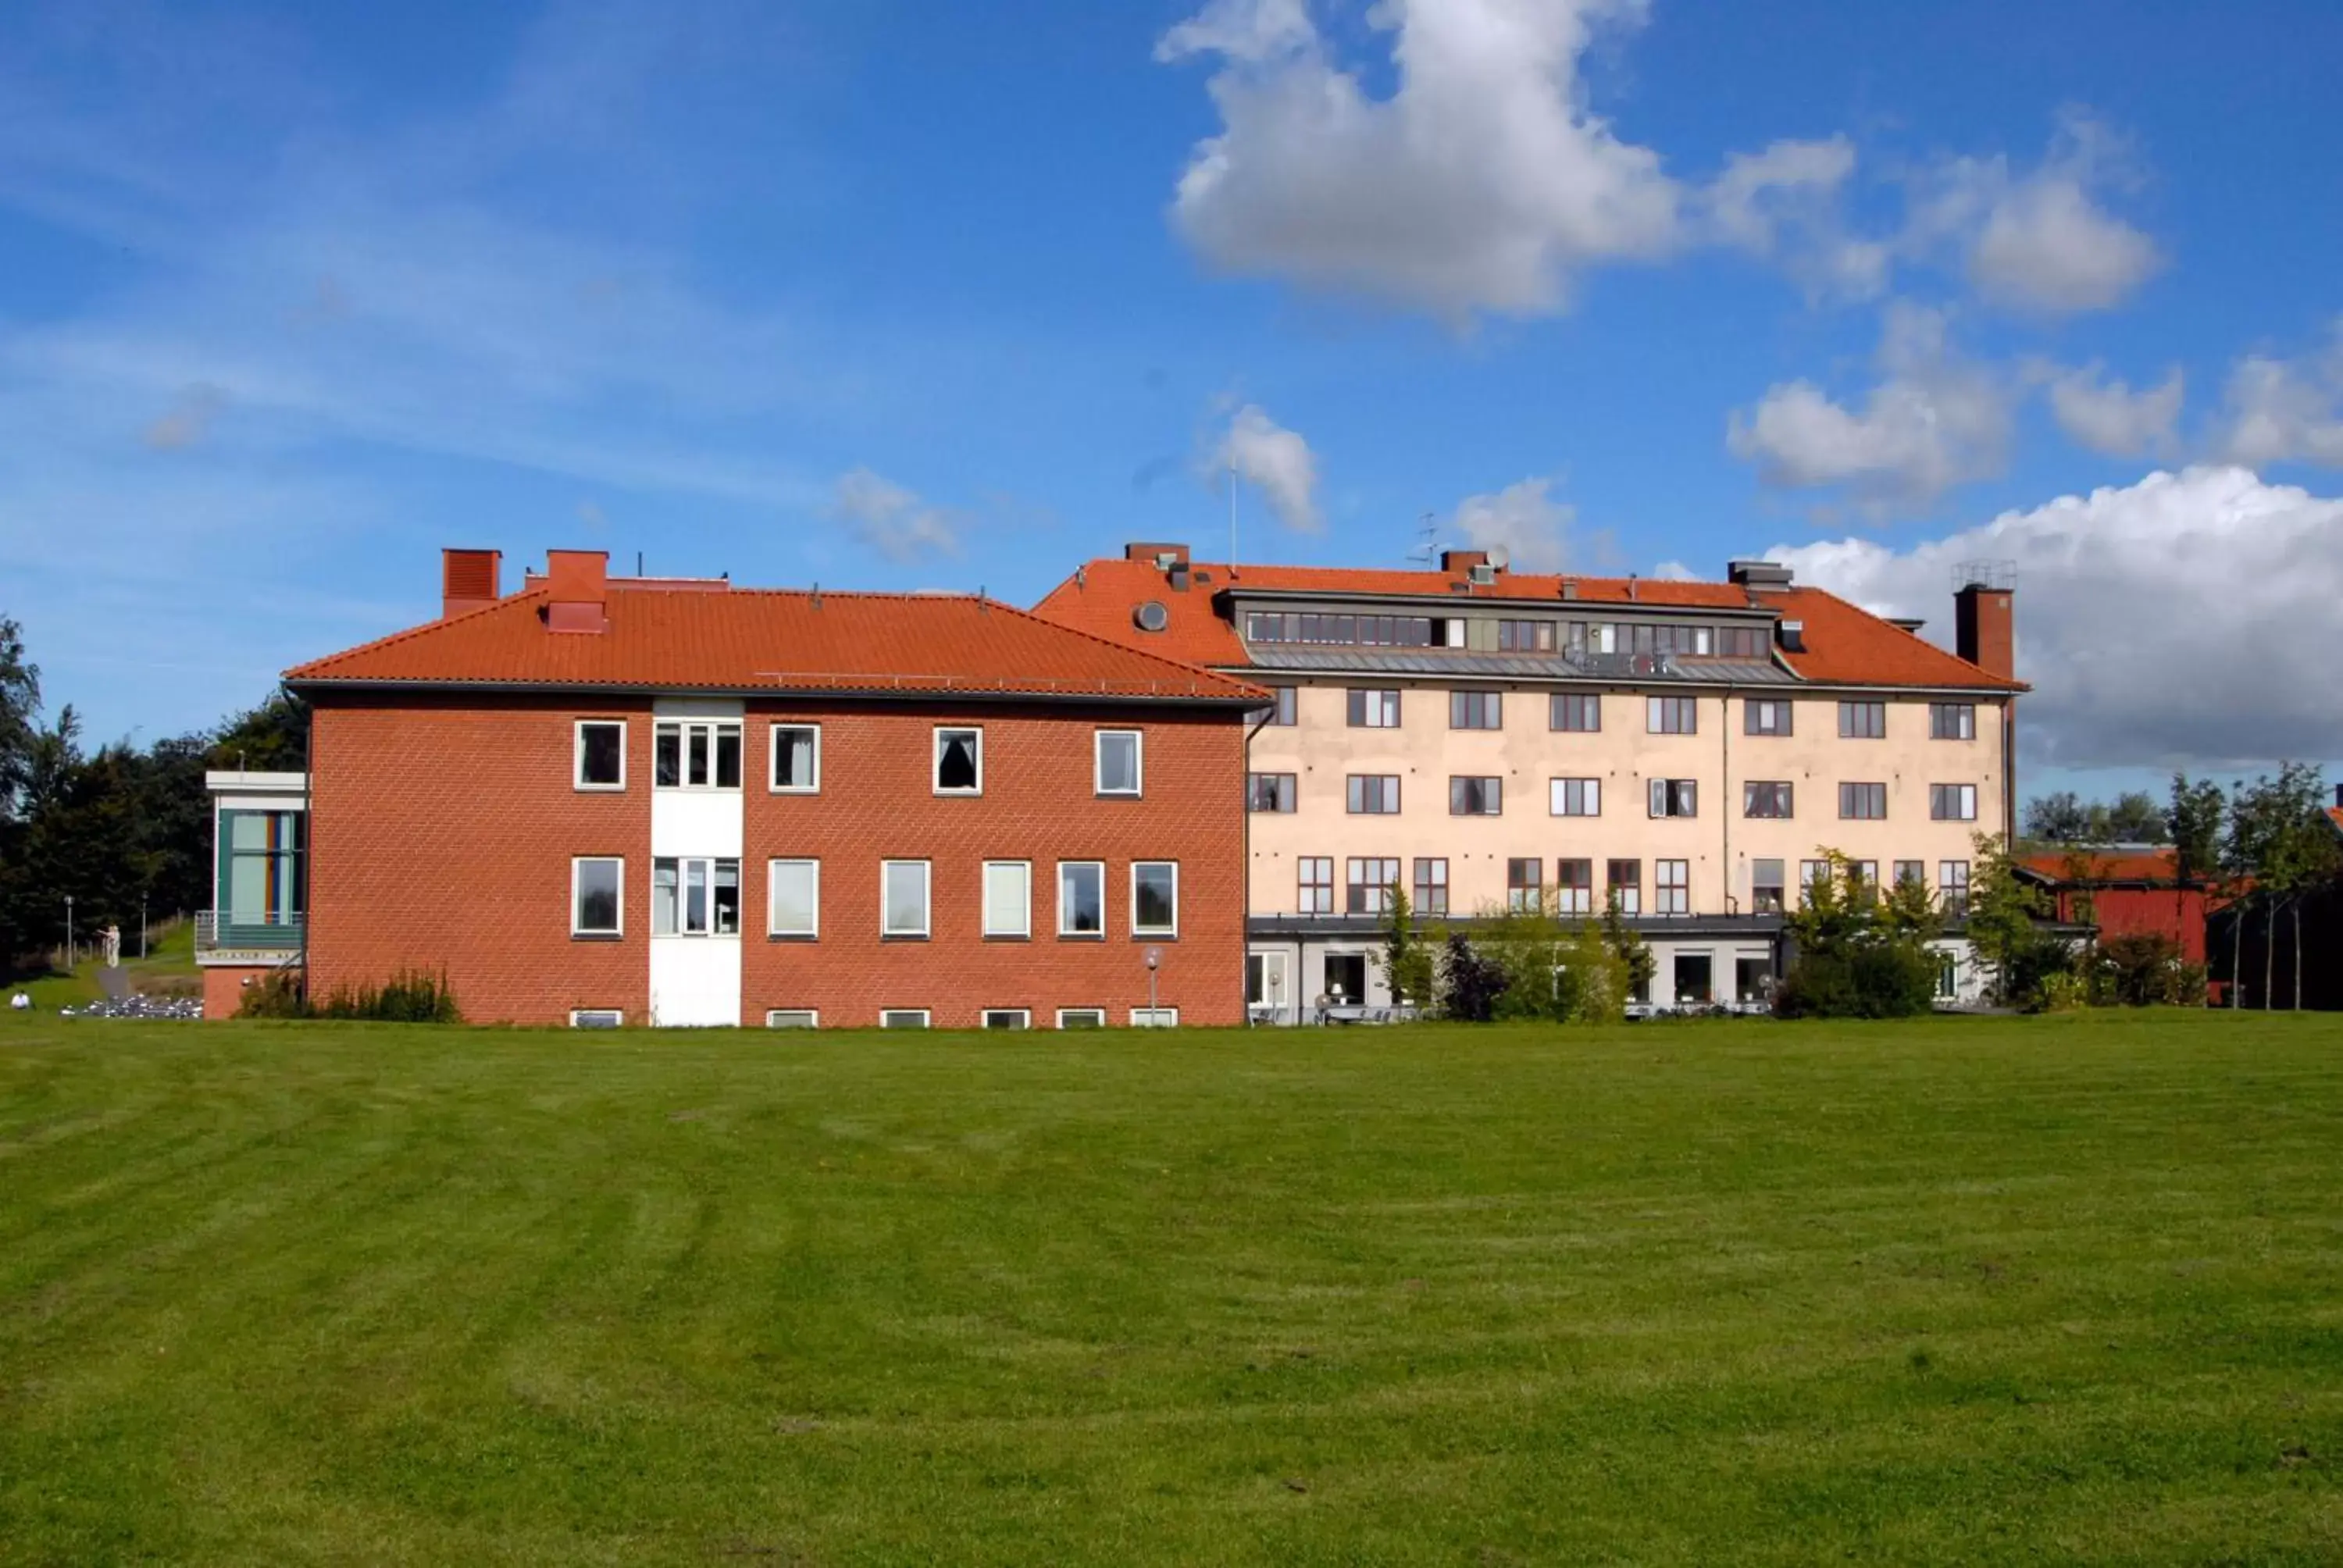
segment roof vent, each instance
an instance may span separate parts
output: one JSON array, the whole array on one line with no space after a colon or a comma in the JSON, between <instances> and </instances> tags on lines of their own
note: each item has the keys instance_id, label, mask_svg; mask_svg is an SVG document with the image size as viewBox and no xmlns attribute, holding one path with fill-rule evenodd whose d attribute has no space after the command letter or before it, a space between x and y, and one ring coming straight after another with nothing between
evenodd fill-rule
<instances>
[{"instance_id":1,"label":"roof vent","mask_svg":"<svg viewBox=\"0 0 2343 1568\"><path fill-rule=\"evenodd\" d=\"M1784 650L1790 652L1805 652L1803 633L1803 621L1784 619L1778 622L1776 628L1779 645Z\"/></svg>"},{"instance_id":2,"label":"roof vent","mask_svg":"<svg viewBox=\"0 0 2343 1568\"><path fill-rule=\"evenodd\" d=\"M1785 564L1765 559L1735 559L1728 563L1727 577L1732 584L1752 589L1785 589L1793 585L1794 568Z\"/></svg>"},{"instance_id":3,"label":"roof vent","mask_svg":"<svg viewBox=\"0 0 2343 1568\"><path fill-rule=\"evenodd\" d=\"M1169 585L1175 592L1186 592L1190 586L1191 569L1186 560L1179 560L1170 566L1167 574Z\"/></svg>"},{"instance_id":4,"label":"roof vent","mask_svg":"<svg viewBox=\"0 0 2343 1568\"><path fill-rule=\"evenodd\" d=\"M1477 586L1493 586L1496 581L1499 568L1494 563L1483 562L1471 565L1468 574L1471 583Z\"/></svg>"},{"instance_id":5,"label":"roof vent","mask_svg":"<svg viewBox=\"0 0 2343 1568\"><path fill-rule=\"evenodd\" d=\"M1888 623L1908 633L1917 635L1926 625L1926 618L1907 618L1887 617Z\"/></svg>"},{"instance_id":6,"label":"roof vent","mask_svg":"<svg viewBox=\"0 0 2343 1568\"><path fill-rule=\"evenodd\" d=\"M1140 629L1151 633L1161 633L1168 628L1170 616L1167 607L1161 601L1147 600L1136 607L1133 612L1133 620Z\"/></svg>"},{"instance_id":7,"label":"roof vent","mask_svg":"<svg viewBox=\"0 0 2343 1568\"><path fill-rule=\"evenodd\" d=\"M1580 595L1579 583L1575 578L1564 579L1561 589L1561 598L1565 600L1576 600Z\"/></svg>"}]
</instances>

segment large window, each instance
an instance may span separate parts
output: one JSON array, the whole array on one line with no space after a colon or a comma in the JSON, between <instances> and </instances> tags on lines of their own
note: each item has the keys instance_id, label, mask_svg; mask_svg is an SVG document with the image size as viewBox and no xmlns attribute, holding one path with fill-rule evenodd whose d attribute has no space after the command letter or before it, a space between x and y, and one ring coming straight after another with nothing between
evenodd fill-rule
<instances>
[{"instance_id":1,"label":"large window","mask_svg":"<svg viewBox=\"0 0 2343 1568\"><path fill-rule=\"evenodd\" d=\"M1976 817L1976 787L1969 784L1931 784L1930 789L1931 819L1937 820L1974 821Z\"/></svg>"},{"instance_id":2,"label":"large window","mask_svg":"<svg viewBox=\"0 0 2343 1568\"><path fill-rule=\"evenodd\" d=\"M1976 709L1973 703L1935 703L1930 706L1931 738L1936 739L1971 740L1976 738Z\"/></svg>"},{"instance_id":3,"label":"large window","mask_svg":"<svg viewBox=\"0 0 2343 1568\"><path fill-rule=\"evenodd\" d=\"M625 723L620 720L588 719L576 724L574 785L580 790L620 790L625 786Z\"/></svg>"},{"instance_id":4,"label":"large window","mask_svg":"<svg viewBox=\"0 0 2343 1568\"><path fill-rule=\"evenodd\" d=\"M1502 729L1502 694L1494 691L1459 690L1450 692L1450 726L1452 729L1469 730L1497 730Z\"/></svg>"},{"instance_id":5,"label":"large window","mask_svg":"<svg viewBox=\"0 0 2343 1568\"><path fill-rule=\"evenodd\" d=\"M1648 815L1653 818L1692 818L1697 815L1697 789L1695 779L1654 779L1648 780Z\"/></svg>"},{"instance_id":6,"label":"large window","mask_svg":"<svg viewBox=\"0 0 2343 1568\"><path fill-rule=\"evenodd\" d=\"M1413 901L1415 914L1423 915L1444 915L1450 912L1449 897L1449 866L1446 858L1415 858L1413 863Z\"/></svg>"},{"instance_id":7,"label":"large window","mask_svg":"<svg viewBox=\"0 0 2343 1568\"><path fill-rule=\"evenodd\" d=\"M1031 863L1021 861L986 861L983 869L982 935L994 939L1023 939L1031 936Z\"/></svg>"},{"instance_id":8,"label":"large window","mask_svg":"<svg viewBox=\"0 0 2343 1568\"><path fill-rule=\"evenodd\" d=\"M1887 813L1885 783L1882 782L1842 782L1839 787L1839 814L1842 819L1861 820L1885 819Z\"/></svg>"},{"instance_id":9,"label":"large window","mask_svg":"<svg viewBox=\"0 0 2343 1568\"><path fill-rule=\"evenodd\" d=\"M1641 860L1634 859L1613 859L1606 861L1606 901L1615 907L1622 915L1635 915L1641 913Z\"/></svg>"},{"instance_id":10,"label":"large window","mask_svg":"<svg viewBox=\"0 0 2343 1568\"><path fill-rule=\"evenodd\" d=\"M1058 866L1058 935L1062 938L1102 938L1104 934L1104 864L1097 861L1062 861Z\"/></svg>"},{"instance_id":11,"label":"large window","mask_svg":"<svg viewBox=\"0 0 2343 1568\"><path fill-rule=\"evenodd\" d=\"M1683 859L1661 859L1654 862L1655 913L1664 916L1680 916L1690 913L1689 887L1689 862Z\"/></svg>"},{"instance_id":12,"label":"large window","mask_svg":"<svg viewBox=\"0 0 2343 1568\"><path fill-rule=\"evenodd\" d=\"M1534 858L1513 858L1507 861L1507 909L1513 911L1534 911L1541 908L1541 861Z\"/></svg>"},{"instance_id":13,"label":"large window","mask_svg":"<svg viewBox=\"0 0 2343 1568\"><path fill-rule=\"evenodd\" d=\"M1134 730L1100 730L1095 737L1095 789L1100 796L1135 797L1141 796L1141 732Z\"/></svg>"},{"instance_id":14,"label":"large window","mask_svg":"<svg viewBox=\"0 0 2343 1568\"><path fill-rule=\"evenodd\" d=\"M1332 857L1301 857L1298 861L1298 912L1306 915L1332 914L1334 910L1333 860Z\"/></svg>"},{"instance_id":15,"label":"large window","mask_svg":"<svg viewBox=\"0 0 2343 1568\"><path fill-rule=\"evenodd\" d=\"M1789 699L1749 699L1745 702L1745 733L1753 736L1787 737L1794 733L1794 705Z\"/></svg>"},{"instance_id":16,"label":"large window","mask_svg":"<svg viewBox=\"0 0 2343 1568\"><path fill-rule=\"evenodd\" d=\"M811 939L819 936L820 885L820 861L812 859L777 859L769 862L769 933L777 938Z\"/></svg>"},{"instance_id":17,"label":"large window","mask_svg":"<svg viewBox=\"0 0 2343 1568\"><path fill-rule=\"evenodd\" d=\"M655 786L665 789L739 789L741 782L742 725L737 720L659 720L655 727Z\"/></svg>"},{"instance_id":18,"label":"large window","mask_svg":"<svg viewBox=\"0 0 2343 1568\"><path fill-rule=\"evenodd\" d=\"M1841 701L1839 705L1839 732L1842 738L1859 739L1885 739L1886 704L1877 701Z\"/></svg>"},{"instance_id":19,"label":"large window","mask_svg":"<svg viewBox=\"0 0 2343 1568\"><path fill-rule=\"evenodd\" d=\"M1786 819L1794 816L1794 795L1792 783L1788 781L1746 781L1745 785L1745 817L1751 819Z\"/></svg>"},{"instance_id":20,"label":"large window","mask_svg":"<svg viewBox=\"0 0 2343 1568\"><path fill-rule=\"evenodd\" d=\"M1594 862L1588 859L1564 859L1557 861L1557 912L1564 914L1587 915L1593 912Z\"/></svg>"},{"instance_id":21,"label":"large window","mask_svg":"<svg viewBox=\"0 0 2343 1568\"><path fill-rule=\"evenodd\" d=\"M1131 866L1131 932L1136 937L1177 937L1179 864L1172 861L1134 861Z\"/></svg>"},{"instance_id":22,"label":"large window","mask_svg":"<svg viewBox=\"0 0 2343 1568\"><path fill-rule=\"evenodd\" d=\"M1657 696L1647 699L1647 732L1654 734L1673 734L1690 735L1697 732L1698 699L1691 697Z\"/></svg>"},{"instance_id":23,"label":"large window","mask_svg":"<svg viewBox=\"0 0 2343 1568\"><path fill-rule=\"evenodd\" d=\"M771 790L778 793L812 794L820 789L820 727L804 724L777 724L772 727Z\"/></svg>"},{"instance_id":24,"label":"large window","mask_svg":"<svg viewBox=\"0 0 2343 1568\"><path fill-rule=\"evenodd\" d=\"M1785 860L1777 859L1757 859L1752 860L1752 912L1762 914L1781 914L1785 910Z\"/></svg>"},{"instance_id":25,"label":"large window","mask_svg":"<svg viewBox=\"0 0 2343 1568\"><path fill-rule=\"evenodd\" d=\"M1550 780L1550 815L1560 817L1599 817L1601 813L1601 779L1554 779Z\"/></svg>"},{"instance_id":26,"label":"large window","mask_svg":"<svg viewBox=\"0 0 2343 1568\"><path fill-rule=\"evenodd\" d=\"M1430 618L1420 617L1254 611L1247 614L1245 635L1247 641L1332 646L1411 647L1444 646L1443 621Z\"/></svg>"},{"instance_id":27,"label":"large window","mask_svg":"<svg viewBox=\"0 0 2343 1568\"><path fill-rule=\"evenodd\" d=\"M933 791L940 795L977 795L982 792L982 731L980 728L939 727L934 730Z\"/></svg>"},{"instance_id":28,"label":"large window","mask_svg":"<svg viewBox=\"0 0 2343 1568\"><path fill-rule=\"evenodd\" d=\"M895 939L923 939L930 935L930 865L927 860L882 860L882 937Z\"/></svg>"},{"instance_id":29,"label":"large window","mask_svg":"<svg viewBox=\"0 0 2343 1568\"><path fill-rule=\"evenodd\" d=\"M1470 776L1453 776L1450 780L1450 809L1452 815L1499 815L1502 811L1502 779L1497 777Z\"/></svg>"},{"instance_id":30,"label":"large window","mask_svg":"<svg viewBox=\"0 0 2343 1568\"><path fill-rule=\"evenodd\" d=\"M1346 779L1347 810L1352 814L1396 814L1400 809L1400 776L1351 775Z\"/></svg>"},{"instance_id":31,"label":"large window","mask_svg":"<svg viewBox=\"0 0 2343 1568\"><path fill-rule=\"evenodd\" d=\"M652 929L653 936L738 936L739 929L739 861L736 859L659 857L653 860Z\"/></svg>"},{"instance_id":32,"label":"large window","mask_svg":"<svg viewBox=\"0 0 2343 1568\"><path fill-rule=\"evenodd\" d=\"M1388 729L1398 728L1401 722L1401 693L1395 689L1354 689L1347 691L1347 724L1353 728Z\"/></svg>"},{"instance_id":33,"label":"large window","mask_svg":"<svg viewBox=\"0 0 2343 1568\"><path fill-rule=\"evenodd\" d=\"M583 857L573 859L572 935L582 937L616 937L622 934L623 861L616 857Z\"/></svg>"},{"instance_id":34,"label":"large window","mask_svg":"<svg viewBox=\"0 0 2343 1568\"><path fill-rule=\"evenodd\" d=\"M226 844L225 885L218 890L222 922L232 927L290 928L299 923L305 905L305 813L298 811L224 810L220 814L218 829Z\"/></svg>"},{"instance_id":35,"label":"large window","mask_svg":"<svg viewBox=\"0 0 2343 1568\"><path fill-rule=\"evenodd\" d=\"M1392 908L1392 894L1400 880L1401 861L1394 858L1354 858L1348 860L1346 868L1346 912L1353 914L1383 914Z\"/></svg>"},{"instance_id":36,"label":"large window","mask_svg":"<svg viewBox=\"0 0 2343 1568\"><path fill-rule=\"evenodd\" d=\"M1601 731L1601 698L1599 694L1557 693L1550 699L1550 729L1559 732L1592 733Z\"/></svg>"},{"instance_id":37,"label":"large window","mask_svg":"<svg viewBox=\"0 0 2343 1568\"><path fill-rule=\"evenodd\" d=\"M1297 775L1290 773L1252 773L1248 775L1247 792L1248 810L1257 813L1292 813L1296 809Z\"/></svg>"}]
</instances>

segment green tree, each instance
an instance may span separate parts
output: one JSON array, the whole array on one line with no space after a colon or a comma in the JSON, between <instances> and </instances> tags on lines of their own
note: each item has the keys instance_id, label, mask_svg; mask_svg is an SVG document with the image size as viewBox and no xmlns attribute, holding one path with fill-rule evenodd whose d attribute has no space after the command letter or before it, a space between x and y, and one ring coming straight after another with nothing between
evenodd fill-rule
<instances>
[{"instance_id":1,"label":"green tree","mask_svg":"<svg viewBox=\"0 0 2343 1568\"><path fill-rule=\"evenodd\" d=\"M1404 890L1395 885L1389 890L1389 907L1384 919L1383 946L1377 959L1395 1003L1412 1003L1428 1014L1436 1005L1436 965L1433 944L1416 927L1411 903Z\"/></svg>"},{"instance_id":2,"label":"green tree","mask_svg":"<svg viewBox=\"0 0 2343 1568\"><path fill-rule=\"evenodd\" d=\"M1899 882L1884 895L1843 852L1825 849L1826 873L1804 885L1798 909L1785 917L1794 950L1793 962L1775 995L1775 1011L1784 1017L1901 1017L1927 1012L1933 1006L1937 962L1927 942L1940 930L1940 921L1926 883L1915 879Z\"/></svg>"},{"instance_id":3,"label":"green tree","mask_svg":"<svg viewBox=\"0 0 2343 1568\"><path fill-rule=\"evenodd\" d=\"M2005 1006L2035 1007L2043 1001L2042 987L2048 975L2066 966L2073 957L2065 943L2040 931L2038 923L2052 913L2045 893L2018 876L2006 840L1998 835L1974 835L1974 859L1966 919L1966 932L1976 960L1989 978L1988 990Z\"/></svg>"}]
</instances>

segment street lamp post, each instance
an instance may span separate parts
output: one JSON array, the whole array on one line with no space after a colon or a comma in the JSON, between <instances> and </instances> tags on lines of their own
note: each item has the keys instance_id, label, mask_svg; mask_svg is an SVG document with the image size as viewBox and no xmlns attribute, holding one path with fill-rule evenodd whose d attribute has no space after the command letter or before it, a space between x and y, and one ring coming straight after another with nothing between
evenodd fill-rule
<instances>
[{"instance_id":1,"label":"street lamp post","mask_svg":"<svg viewBox=\"0 0 2343 1568\"><path fill-rule=\"evenodd\" d=\"M72 894L64 895L65 910L65 968L69 972L74 966L75 953L73 913L74 899Z\"/></svg>"},{"instance_id":2,"label":"street lamp post","mask_svg":"<svg viewBox=\"0 0 2343 1568\"><path fill-rule=\"evenodd\" d=\"M1161 957L1161 949L1155 947L1146 949L1145 959L1150 988L1149 1014L1151 1023L1155 1022L1158 1017L1157 975Z\"/></svg>"},{"instance_id":3,"label":"street lamp post","mask_svg":"<svg viewBox=\"0 0 2343 1568\"><path fill-rule=\"evenodd\" d=\"M142 893L141 906L140 958L144 960L148 955L148 896Z\"/></svg>"}]
</instances>

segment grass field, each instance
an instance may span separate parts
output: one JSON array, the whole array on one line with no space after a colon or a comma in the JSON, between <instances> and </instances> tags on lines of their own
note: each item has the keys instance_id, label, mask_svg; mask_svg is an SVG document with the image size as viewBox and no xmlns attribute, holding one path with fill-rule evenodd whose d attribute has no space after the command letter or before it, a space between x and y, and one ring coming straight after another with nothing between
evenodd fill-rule
<instances>
[{"instance_id":1,"label":"grass field","mask_svg":"<svg viewBox=\"0 0 2343 1568\"><path fill-rule=\"evenodd\" d=\"M123 967L135 990L148 992L182 990L200 995L202 974L194 959L195 922L184 919L155 926L146 958L136 956L137 933L135 929L126 933ZM82 957L70 971L49 971L0 981L0 993L27 992L36 1008L47 1011L95 1002L106 993L98 978L104 962L87 940L80 949ZM94 939L97 933L84 931L84 939Z\"/></svg>"},{"instance_id":2,"label":"grass field","mask_svg":"<svg viewBox=\"0 0 2343 1568\"><path fill-rule=\"evenodd\" d=\"M1828 1028L1727 1021L1599 1032L1395 1030L997 1037L590 1033L0 1020L0 1563L1008 1563L2338 1562L2343 1541L2343 1018L2132 1016Z\"/></svg>"}]
</instances>

